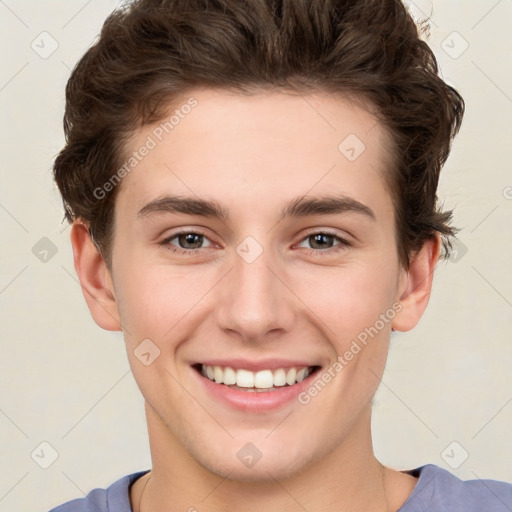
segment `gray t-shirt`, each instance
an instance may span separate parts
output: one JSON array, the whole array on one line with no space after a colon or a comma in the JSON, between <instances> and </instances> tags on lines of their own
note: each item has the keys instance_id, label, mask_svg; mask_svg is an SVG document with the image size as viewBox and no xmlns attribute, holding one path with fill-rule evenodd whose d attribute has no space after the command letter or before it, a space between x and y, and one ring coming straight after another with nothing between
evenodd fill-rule
<instances>
[{"instance_id":1,"label":"gray t-shirt","mask_svg":"<svg viewBox=\"0 0 512 512\"><path fill-rule=\"evenodd\" d=\"M446 470L433 464L429 464L403 472L419 478L414 490L397 512L512 512L512 483L508 483L489 479L462 480ZM49 512L132 512L129 496L130 487L137 479L149 471L147 470L124 476L105 489L93 489L86 497L73 500L54 508Z\"/></svg>"}]
</instances>

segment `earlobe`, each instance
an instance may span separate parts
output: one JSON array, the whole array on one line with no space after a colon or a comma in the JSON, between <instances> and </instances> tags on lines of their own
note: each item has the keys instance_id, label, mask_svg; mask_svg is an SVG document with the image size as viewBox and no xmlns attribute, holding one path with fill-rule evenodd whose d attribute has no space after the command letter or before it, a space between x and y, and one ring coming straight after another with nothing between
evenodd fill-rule
<instances>
[{"instance_id":1,"label":"earlobe","mask_svg":"<svg viewBox=\"0 0 512 512\"><path fill-rule=\"evenodd\" d=\"M122 330L117 304L109 272L103 257L98 250L92 239L87 226L82 221L75 221L72 226L70 236L73 250L74 264L87 305L95 322L104 329L114 331Z\"/></svg>"},{"instance_id":2,"label":"earlobe","mask_svg":"<svg viewBox=\"0 0 512 512\"><path fill-rule=\"evenodd\" d=\"M402 308L395 317L392 323L392 328L396 331L407 331L412 329L417 325L427 306L430 297L435 267L439 258L440 248L440 238L437 233L436 236L426 241L422 248L415 254L411 260L409 268L406 272L404 283L401 288L399 298Z\"/></svg>"}]
</instances>

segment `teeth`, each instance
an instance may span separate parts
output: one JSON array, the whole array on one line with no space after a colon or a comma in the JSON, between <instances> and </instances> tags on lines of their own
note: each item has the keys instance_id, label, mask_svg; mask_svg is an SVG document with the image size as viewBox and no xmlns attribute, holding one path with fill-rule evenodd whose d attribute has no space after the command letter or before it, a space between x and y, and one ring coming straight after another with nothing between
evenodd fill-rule
<instances>
[{"instance_id":1,"label":"teeth","mask_svg":"<svg viewBox=\"0 0 512 512\"><path fill-rule=\"evenodd\" d=\"M201 374L216 383L221 384L254 390L259 389L270 389L274 387L289 386L302 381L310 374L312 367L305 367L299 368L293 367L288 369L280 368L273 371L269 369L256 372L243 369L236 370L230 367L226 367L201 365Z\"/></svg>"},{"instance_id":2,"label":"teeth","mask_svg":"<svg viewBox=\"0 0 512 512\"><path fill-rule=\"evenodd\" d=\"M236 372L231 368L227 366L224 370L223 377L223 383L227 385L232 385L236 384L237 380Z\"/></svg>"},{"instance_id":3,"label":"teeth","mask_svg":"<svg viewBox=\"0 0 512 512\"><path fill-rule=\"evenodd\" d=\"M274 386L285 386L286 384L286 373L283 369L279 369L274 372L273 377L273 382Z\"/></svg>"},{"instance_id":4,"label":"teeth","mask_svg":"<svg viewBox=\"0 0 512 512\"><path fill-rule=\"evenodd\" d=\"M293 367L288 370L286 378L286 383L289 385L293 385L296 381L297 372L296 368Z\"/></svg>"},{"instance_id":5,"label":"teeth","mask_svg":"<svg viewBox=\"0 0 512 512\"><path fill-rule=\"evenodd\" d=\"M259 371L254 375L254 387L259 388L269 388L273 387L274 381L273 374L271 370L265 370Z\"/></svg>"},{"instance_id":6,"label":"teeth","mask_svg":"<svg viewBox=\"0 0 512 512\"><path fill-rule=\"evenodd\" d=\"M237 380L236 382L237 386L241 387L245 387L249 388L254 387L254 383L255 377L253 372L245 370L240 369L236 371L236 376Z\"/></svg>"},{"instance_id":7,"label":"teeth","mask_svg":"<svg viewBox=\"0 0 512 512\"><path fill-rule=\"evenodd\" d=\"M214 366L213 368L214 374L214 378L216 383L222 383L223 379L223 373L222 368L218 366Z\"/></svg>"},{"instance_id":8,"label":"teeth","mask_svg":"<svg viewBox=\"0 0 512 512\"><path fill-rule=\"evenodd\" d=\"M301 382L305 378L307 370L303 368L298 371L297 374L296 378L297 382Z\"/></svg>"}]
</instances>

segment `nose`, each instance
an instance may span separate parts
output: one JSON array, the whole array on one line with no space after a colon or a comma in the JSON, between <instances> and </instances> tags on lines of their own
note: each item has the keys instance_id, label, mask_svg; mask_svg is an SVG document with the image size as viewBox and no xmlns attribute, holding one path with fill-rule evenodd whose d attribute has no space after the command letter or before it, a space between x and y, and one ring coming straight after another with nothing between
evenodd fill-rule
<instances>
[{"instance_id":1,"label":"nose","mask_svg":"<svg viewBox=\"0 0 512 512\"><path fill-rule=\"evenodd\" d=\"M233 267L219 293L215 316L219 327L226 331L233 331L246 342L259 342L280 336L291 329L297 319L293 304L294 295L287 286L285 273L271 253L264 250L254 261L250 262L237 253L234 257Z\"/></svg>"}]
</instances>

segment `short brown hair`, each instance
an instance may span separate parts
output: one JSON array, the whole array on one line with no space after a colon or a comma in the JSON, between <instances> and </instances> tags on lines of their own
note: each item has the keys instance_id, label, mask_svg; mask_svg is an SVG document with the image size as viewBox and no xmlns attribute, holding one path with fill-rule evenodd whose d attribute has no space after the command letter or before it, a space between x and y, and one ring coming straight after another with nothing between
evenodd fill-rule
<instances>
[{"instance_id":1,"label":"short brown hair","mask_svg":"<svg viewBox=\"0 0 512 512\"><path fill-rule=\"evenodd\" d=\"M158 0L135 0L114 11L105 21L99 39L85 54L75 67L67 84L64 123L66 144L54 162L54 177L62 195L67 221L80 219L88 225L91 234L110 269L115 199L119 187L115 187L99 201L94 192L111 178L122 163L126 144L130 136L138 127L161 119L169 102L196 86L235 90L243 94L255 89L321 92L345 94L366 100L375 107L380 122L387 128L393 143L392 164L385 177L394 203L397 246L400 262L408 268L411 254L438 232L442 235L444 254L448 256L455 229L449 225L453 212L438 210L436 193L440 171L450 152L452 139L459 130L464 112L464 101L457 91L439 78L436 57L420 36L420 31L400 0Z\"/></svg>"}]
</instances>

